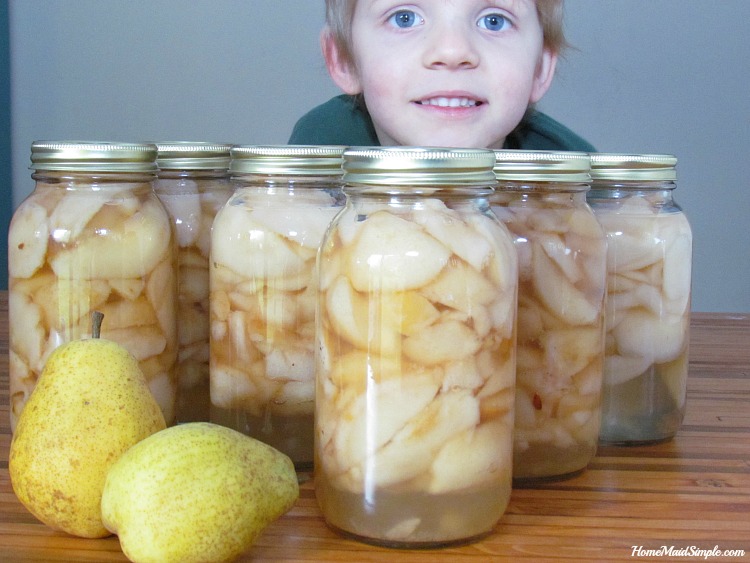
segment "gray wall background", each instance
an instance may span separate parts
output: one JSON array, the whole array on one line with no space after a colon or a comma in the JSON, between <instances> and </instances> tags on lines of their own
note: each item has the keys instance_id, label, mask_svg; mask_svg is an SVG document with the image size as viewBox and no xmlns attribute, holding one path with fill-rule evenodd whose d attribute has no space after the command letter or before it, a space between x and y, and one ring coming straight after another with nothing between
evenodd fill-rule
<instances>
[{"instance_id":1,"label":"gray wall background","mask_svg":"<svg viewBox=\"0 0 750 563\"><path fill-rule=\"evenodd\" d=\"M240 143L284 143L299 115L338 92L327 75L317 43L323 19L323 0L10 0L9 9L11 76L13 205L17 205L34 188L28 169L30 143L37 139L152 140L201 140ZM677 199L690 218L694 233L693 310L750 312L750 255L747 230L750 211L750 176L745 167L750 159L750 45L746 33L750 4L748 0L567 0L566 15L568 39L576 46L559 65L556 82L539 107L576 130L604 152L668 152L679 156Z\"/></svg>"}]
</instances>

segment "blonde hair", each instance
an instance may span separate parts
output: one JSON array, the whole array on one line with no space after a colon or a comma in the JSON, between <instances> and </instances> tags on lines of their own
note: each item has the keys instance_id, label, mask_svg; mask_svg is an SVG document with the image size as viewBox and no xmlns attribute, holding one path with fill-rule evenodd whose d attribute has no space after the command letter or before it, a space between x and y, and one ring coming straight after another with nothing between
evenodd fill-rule
<instances>
[{"instance_id":1,"label":"blonde hair","mask_svg":"<svg viewBox=\"0 0 750 563\"><path fill-rule=\"evenodd\" d=\"M326 31L333 40L343 61L353 63L351 47L352 43L351 31L353 18L357 0L326 0ZM545 47L555 53L561 54L568 45L564 35L563 22L563 0L535 0L538 16L542 27Z\"/></svg>"}]
</instances>

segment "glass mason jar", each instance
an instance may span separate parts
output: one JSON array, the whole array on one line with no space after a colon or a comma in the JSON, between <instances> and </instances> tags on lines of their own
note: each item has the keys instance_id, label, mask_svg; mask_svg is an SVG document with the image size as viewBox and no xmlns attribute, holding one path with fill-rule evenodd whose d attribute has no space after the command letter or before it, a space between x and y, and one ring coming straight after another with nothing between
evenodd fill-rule
<instances>
[{"instance_id":1,"label":"glass mason jar","mask_svg":"<svg viewBox=\"0 0 750 563\"><path fill-rule=\"evenodd\" d=\"M431 547L472 540L490 532L505 510L511 489L513 404L515 369L515 314L517 290L517 259L509 233L490 211L488 199L494 184L492 151L470 149L362 148L344 152L346 207L335 219L320 250L319 267L315 476L316 496L329 527L367 542L399 547Z\"/></svg>"},{"instance_id":2,"label":"glass mason jar","mask_svg":"<svg viewBox=\"0 0 750 563\"><path fill-rule=\"evenodd\" d=\"M156 172L156 145L146 144L36 141L31 146L32 176L36 182L34 190L15 212L9 230L9 332L11 424L13 429L50 353L61 344L91 335L91 313L96 310L104 314L101 336L119 342L135 356L168 423L173 420L175 392L174 371L177 349L175 248L168 215L151 188Z\"/></svg>"},{"instance_id":3,"label":"glass mason jar","mask_svg":"<svg viewBox=\"0 0 750 563\"><path fill-rule=\"evenodd\" d=\"M212 231L210 281L211 334L210 385L212 421L235 429L271 445L288 455L298 468L312 467L313 457L315 306L316 295L315 266L317 252L325 231L344 201L340 186L343 146L237 146L232 148L230 169L235 192L216 216Z\"/></svg>"},{"instance_id":4,"label":"glass mason jar","mask_svg":"<svg viewBox=\"0 0 750 563\"><path fill-rule=\"evenodd\" d=\"M691 289L692 235L688 220L672 196L676 185L676 157L669 155L605 154L592 154L592 187L588 200L608 237L608 292L606 312L606 348L602 414L601 442L621 445L650 443L672 439L681 425L686 405Z\"/></svg>"},{"instance_id":5,"label":"glass mason jar","mask_svg":"<svg viewBox=\"0 0 750 563\"><path fill-rule=\"evenodd\" d=\"M182 142L157 142L157 163L159 170L154 190L166 209L174 226L177 241L178 285L178 358L176 368L177 392L175 410L176 423L210 420L209 366L209 260L211 227L216 213L225 204L232 192L228 171L231 145L225 144Z\"/></svg>"},{"instance_id":6,"label":"glass mason jar","mask_svg":"<svg viewBox=\"0 0 750 563\"><path fill-rule=\"evenodd\" d=\"M606 243L604 234L585 199L589 186L590 157L584 153L535 151L496 151L498 184L492 200L492 209L511 231L519 257L519 277L517 357L513 476L516 483L565 478L584 470L596 452L599 433L604 343L604 302L606 278Z\"/></svg>"}]
</instances>

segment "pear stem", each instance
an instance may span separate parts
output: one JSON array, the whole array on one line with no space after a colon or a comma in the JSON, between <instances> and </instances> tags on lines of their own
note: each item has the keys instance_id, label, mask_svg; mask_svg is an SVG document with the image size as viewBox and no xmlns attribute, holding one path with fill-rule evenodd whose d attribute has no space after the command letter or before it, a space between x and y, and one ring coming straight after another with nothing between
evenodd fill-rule
<instances>
[{"instance_id":1,"label":"pear stem","mask_svg":"<svg viewBox=\"0 0 750 563\"><path fill-rule=\"evenodd\" d=\"M100 338L101 327L104 315L98 311L92 311L92 338L96 338L96 339Z\"/></svg>"}]
</instances>

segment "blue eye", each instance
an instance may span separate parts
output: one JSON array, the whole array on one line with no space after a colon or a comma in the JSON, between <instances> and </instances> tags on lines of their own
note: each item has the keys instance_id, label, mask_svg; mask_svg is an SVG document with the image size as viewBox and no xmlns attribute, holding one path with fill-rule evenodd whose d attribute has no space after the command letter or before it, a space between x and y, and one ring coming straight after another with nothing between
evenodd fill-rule
<instances>
[{"instance_id":1,"label":"blue eye","mask_svg":"<svg viewBox=\"0 0 750 563\"><path fill-rule=\"evenodd\" d=\"M503 30L511 25L510 21L504 16L500 14L491 14L483 17L478 21L478 26L486 29L490 31L499 31Z\"/></svg>"},{"instance_id":2,"label":"blue eye","mask_svg":"<svg viewBox=\"0 0 750 563\"><path fill-rule=\"evenodd\" d=\"M400 28L409 28L414 26L421 22L421 19L415 12L407 10L402 10L393 14L389 19L393 24Z\"/></svg>"}]
</instances>

